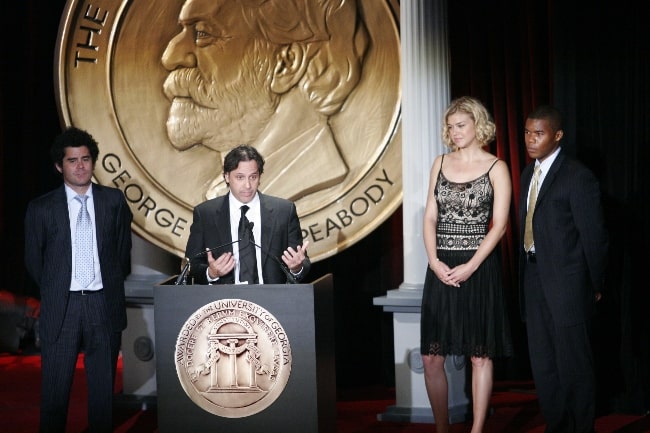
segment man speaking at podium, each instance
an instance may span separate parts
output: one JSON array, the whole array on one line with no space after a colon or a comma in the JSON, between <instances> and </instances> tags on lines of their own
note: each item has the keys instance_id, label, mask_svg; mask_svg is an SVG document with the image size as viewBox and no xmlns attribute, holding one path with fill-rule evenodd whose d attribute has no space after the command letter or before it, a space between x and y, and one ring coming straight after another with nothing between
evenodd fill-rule
<instances>
[{"instance_id":1,"label":"man speaking at podium","mask_svg":"<svg viewBox=\"0 0 650 433\"><path fill-rule=\"evenodd\" d=\"M189 260L189 275L194 284L270 284L295 283L303 280L309 272L311 264L306 251L309 242L302 243L302 232L295 205L289 200L260 193L258 189L264 168L264 158L253 146L241 145L232 149L224 158L223 177L229 189L229 193L206 201L196 206L193 212L193 220L186 249L186 256Z\"/></svg>"}]
</instances>

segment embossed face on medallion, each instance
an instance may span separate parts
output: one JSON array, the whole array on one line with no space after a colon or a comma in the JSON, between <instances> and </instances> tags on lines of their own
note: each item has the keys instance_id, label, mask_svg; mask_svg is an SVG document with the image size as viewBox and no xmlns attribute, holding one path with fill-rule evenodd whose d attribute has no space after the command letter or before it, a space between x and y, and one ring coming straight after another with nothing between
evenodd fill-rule
<instances>
[{"instance_id":1,"label":"embossed face on medallion","mask_svg":"<svg viewBox=\"0 0 650 433\"><path fill-rule=\"evenodd\" d=\"M226 152L238 144L252 142L261 132L277 108L279 96L271 92L270 87L273 71L270 60L274 54L270 44L260 44L261 38L244 22L232 18L242 15L243 9L237 2L224 2L192 0L185 3L179 15L180 31L168 42L162 57L162 64L169 72L164 84L164 93L171 102L167 125L167 131L171 142L177 149L185 150L197 145L202 145L218 152Z\"/></svg>"},{"instance_id":2,"label":"embossed face on medallion","mask_svg":"<svg viewBox=\"0 0 650 433\"><path fill-rule=\"evenodd\" d=\"M283 0L268 0L263 2L198 0L189 0L184 3L179 16L181 31L168 43L161 61L170 73L164 85L165 94L172 101L166 129L176 149L184 150L200 144L218 152L225 152L240 143L250 144L257 148L267 161L267 176L270 180L265 186L264 192L293 200L338 183L346 176L348 168L328 123L329 117L339 111L345 99L358 83L368 42L367 29L358 15L355 1L328 0L319 2L294 2ZM287 182L283 172L301 172L312 158L320 161L301 182ZM205 194L208 199L225 193L228 189L216 167L217 175Z\"/></svg>"},{"instance_id":3,"label":"embossed face on medallion","mask_svg":"<svg viewBox=\"0 0 650 433\"><path fill-rule=\"evenodd\" d=\"M188 318L178 334L174 356L178 380L189 398L201 408L216 415L231 418L245 417L260 412L272 404L282 393L289 379L292 361L290 341L280 322L268 311L254 302L240 299L222 299L203 306Z\"/></svg>"},{"instance_id":4,"label":"embossed face on medallion","mask_svg":"<svg viewBox=\"0 0 650 433\"><path fill-rule=\"evenodd\" d=\"M91 131L103 150L95 170L96 181L123 189L134 215L134 230L144 238L181 257L184 253L194 206L211 197L228 192L223 179L222 156L234 146L247 143L257 148L267 161L259 191L295 200L305 240L309 240L312 261L328 257L360 240L390 216L401 204L401 161L399 40L397 0L202 0L139 2L132 0L91 4L70 0L65 8L57 48L57 94L62 122Z\"/></svg>"}]
</instances>

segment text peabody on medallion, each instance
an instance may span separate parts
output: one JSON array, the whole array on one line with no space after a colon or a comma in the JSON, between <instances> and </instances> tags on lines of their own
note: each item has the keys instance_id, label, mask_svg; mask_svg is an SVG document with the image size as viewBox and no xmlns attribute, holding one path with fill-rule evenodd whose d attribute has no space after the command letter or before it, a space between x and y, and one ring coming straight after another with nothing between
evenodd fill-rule
<instances>
[{"instance_id":1,"label":"text peabody on medallion","mask_svg":"<svg viewBox=\"0 0 650 433\"><path fill-rule=\"evenodd\" d=\"M97 182L122 188L134 214L134 231L152 243L180 257L184 255L194 205L226 191L222 182L222 153L242 141L257 147L267 160L260 191L295 200L312 261L322 260L356 243L385 221L400 205L402 199L399 7L397 0L330 1L344 4L333 17L309 1L294 11L299 34L278 30L277 21L287 19L286 11L279 13L279 0L268 0L258 15L265 17L252 25L273 40L266 45L246 40L251 38L233 28L229 34L187 40L178 19L198 8L222 3L193 0L191 8L178 1L139 2L102 0L91 3L70 0L61 18L55 60L58 105L62 123L86 129L99 141L101 154L94 174ZM299 48L280 66L271 64L264 75L254 77L258 60L276 44ZM261 91L233 98L222 87L246 87L260 85ZM215 88L212 97L197 94L196 83ZM216 23L229 12L225 6L212 16ZM220 64L218 70L200 70L204 63ZM192 34L208 35L209 22ZM230 105L212 106L207 101L231 101ZM256 99L261 92L268 97Z\"/></svg>"}]
</instances>

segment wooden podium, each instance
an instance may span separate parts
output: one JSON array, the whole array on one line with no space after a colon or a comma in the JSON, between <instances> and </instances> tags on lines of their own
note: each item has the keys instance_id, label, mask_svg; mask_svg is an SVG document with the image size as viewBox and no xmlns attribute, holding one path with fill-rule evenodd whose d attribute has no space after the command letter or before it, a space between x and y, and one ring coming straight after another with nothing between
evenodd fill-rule
<instances>
[{"instance_id":1,"label":"wooden podium","mask_svg":"<svg viewBox=\"0 0 650 433\"><path fill-rule=\"evenodd\" d=\"M231 433L331 433L336 431L336 385L335 372L332 274L328 274L310 284L218 285L175 285L173 278L154 287L154 319L155 327L158 430L162 433L225 431ZM202 387L199 398L192 396L193 384L183 377L186 368L179 368L179 351L177 347L184 340L181 336L200 311L229 300L242 300L241 304L257 306L269 313L281 325L290 345L291 353L290 372L283 389L268 406L254 413L243 416L218 413L221 408L232 401L235 406L245 392L230 394L221 387L213 386L216 391L209 395ZM206 395L215 400L217 411L205 407L202 397ZM221 345L225 353L214 357L222 361L229 356L225 345ZM217 341L222 334L211 330L210 338ZM219 319L216 313L207 322L219 324ZM224 381L222 374L218 380Z\"/></svg>"}]
</instances>

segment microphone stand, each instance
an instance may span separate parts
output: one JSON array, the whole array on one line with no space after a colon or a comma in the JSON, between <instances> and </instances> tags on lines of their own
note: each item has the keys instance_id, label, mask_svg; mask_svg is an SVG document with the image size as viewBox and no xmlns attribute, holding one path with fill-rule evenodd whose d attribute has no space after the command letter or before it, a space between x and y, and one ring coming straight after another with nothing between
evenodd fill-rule
<instances>
[{"instance_id":1,"label":"microphone stand","mask_svg":"<svg viewBox=\"0 0 650 433\"><path fill-rule=\"evenodd\" d=\"M280 259L275 256L271 255L267 252L262 247L251 240L249 240L251 244L260 249L260 251L264 253L267 257L269 257L275 261L283 272L287 278L288 283L293 284L297 283L296 277L292 274L288 268Z\"/></svg>"},{"instance_id":2,"label":"microphone stand","mask_svg":"<svg viewBox=\"0 0 650 433\"><path fill-rule=\"evenodd\" d=\"M175 285L187 285L187 275L190 269L190 264L191 262L189 257L185 257L183 260L184 264L181 272L175 281ZM237 243L241 241L241 239L237 239L237 240L222 244L216 247L207 249L193 255L192 258L196 258L201 256L207 254L207 252L214 251L233 244Z\"/></svg>"},{"instance_id":3,"label":"microphone stand","mask_svg":"<svg viewBox=\"0 0 650 433\"><path fill-rule=\"evenodd\" d=\"M241 241L241 239L238 239L233 241L225 243L213 248L206 249L197 253L192 256L192 258L196 258L205 255L209 252L217 250L227 246L232 245Z\"/></svg>"},{"instance_id":4,"label":"microphone stand","mask_svg":"<svg viewBox=\"0 0 650 433\"><path fill-rule=\"evenodd\" d=\"M189 271L190 267L190 261L188 257L185 257L183 260L185 263L183 267L181 272L177 278L175 282L175 285L186 285L187 283L187 275Z\"/></svg>"}]
</instances>

